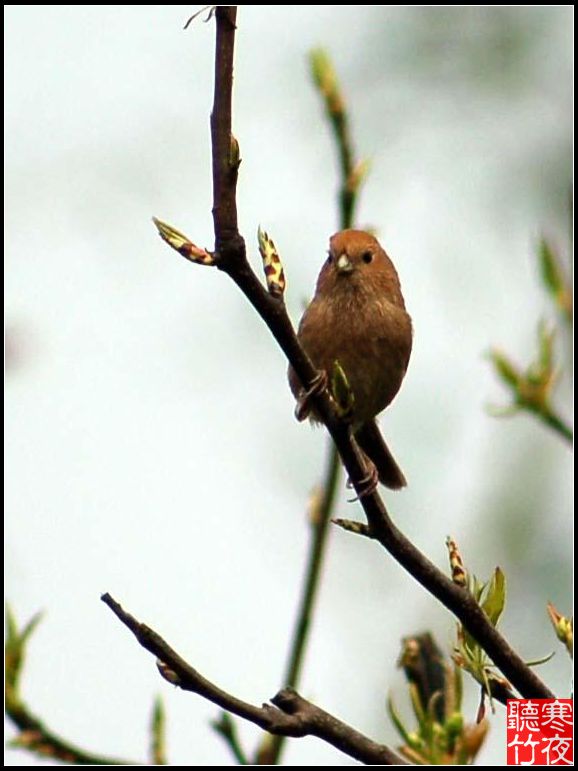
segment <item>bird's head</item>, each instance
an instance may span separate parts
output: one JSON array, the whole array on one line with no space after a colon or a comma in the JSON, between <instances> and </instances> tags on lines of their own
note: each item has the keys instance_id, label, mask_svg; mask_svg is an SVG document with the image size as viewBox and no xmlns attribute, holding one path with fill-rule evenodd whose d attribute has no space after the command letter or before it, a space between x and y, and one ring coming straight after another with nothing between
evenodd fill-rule
<instances>
[{"instance_id":1,"label":"bird's head","mask_svg":"<svg viewBox=\"0 0 578 771\"><path fill-rule=\"evenodd\" d=\"M317 285L317 293L324 296L354 292L363 295L375 293L396 305L404 307L398 276L394 266L384 250L374 236L364 231L349 229L338 232L331 237L328 257L321 270Z\"/></svg>"}]
</instances>

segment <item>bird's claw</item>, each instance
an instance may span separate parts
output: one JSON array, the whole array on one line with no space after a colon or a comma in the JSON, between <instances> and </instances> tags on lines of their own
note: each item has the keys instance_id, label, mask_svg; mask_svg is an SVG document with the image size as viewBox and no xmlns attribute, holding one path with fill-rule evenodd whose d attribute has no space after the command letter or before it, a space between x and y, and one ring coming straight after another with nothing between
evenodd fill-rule
<instances>
[{"instance_id":1,"label":"bird's claw","mask_svg":"<svg viewBox=\"0 0 578 771\"><path fill-rule=\"evenodd\" d=\"M298 398L295 410L295 417L300 422L307 418L311 410L310 404L311 398L319 394L327 387L328 382L327 373L323 370L318 371L309 388L309 389L303 391Z\"/></svg>"},{"instance_id":2,"label":"bird's claw","mask_svg":"<svg viewBox=\"0 0 578 771\"><path fill-rule=\"evenodd\" d=\"M349 503L354 502L366 496L373 494L377 488L379 483L379 477L377 469L374 463L370 461L367 461L367 465L368 473L355 486L351 479L348 479L346 485L348 489L355 487L357 494L355 498L348 500Z\"/></svg>"}]
</instances>

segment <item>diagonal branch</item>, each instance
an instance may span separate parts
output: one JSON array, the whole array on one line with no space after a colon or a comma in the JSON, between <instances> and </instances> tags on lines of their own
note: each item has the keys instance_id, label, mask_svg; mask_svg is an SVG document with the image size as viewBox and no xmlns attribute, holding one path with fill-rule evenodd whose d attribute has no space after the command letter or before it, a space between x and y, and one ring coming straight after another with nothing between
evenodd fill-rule
<instances>
[{"instance_id":1,"label":"diagonal branch","mask_svg":"<svg viewBox=\"0 0 578 771\"><path fill-rule=\"evenodd\" d=\"M231 147L232 141L231 120L232 70L236 13L230 6L219 6L216 11L217 37L217 56L216 71L220 87L216 87L212 119L212 135L215 242L218 267L224 271L234 280L267 325L307 390L315 383L317 371L299 344L282 298L268 293L252 270L246 258L244 242L237 229L236 207L234 203L238 162L238 152L233 160L236 164L233 174ZM363 496L362 482L365 474L364 463L345 423L337 413L326 389L311 399L337 446L343 462L358 494L374 538L420 583L447 608L453 612L519 692L526 698L554 698L553 694L499 633L470 593L455 584L412 544L394 525L378 492Z\"/></svg>"},{"instance_id":2,"label":"diagonal branch","mask_svg":"<svg viewBox=\"0 0 578 771\"><path fill-rule=\"evenodd\" d=\"M214 684L198 672L167 644L162 637L149 627L139 622L108 594L104 594L101 599L134 635L142 647L157 657L159 670L164 678L176 686L202 696L225 710L256 724L271 733L297 737L316 736L361 762L373 765L407 765L406 761L384 745L380 745L305 699L292 689L283 689L271 699L272 704L264 704L258 707L231 695Z\"/></svg>"}]
</instances>

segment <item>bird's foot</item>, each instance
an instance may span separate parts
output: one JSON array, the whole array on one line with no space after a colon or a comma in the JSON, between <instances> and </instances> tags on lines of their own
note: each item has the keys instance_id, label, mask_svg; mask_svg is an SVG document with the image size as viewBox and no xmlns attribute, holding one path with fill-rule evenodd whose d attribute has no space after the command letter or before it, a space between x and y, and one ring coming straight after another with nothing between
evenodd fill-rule
<instances>
[{"instance_id":1,"label":"bird's foot","mask_svg":"<svg viewBox=\"0 0 578 771\"><path fill-rule=\"evenodd\" d=\"M354 486L352 480L348 479L346 486L350 489L355 487L358 495L354 498L347 501L349 502L354 502L363 497L373 494L377 488L379 483L379 477L377 469L375 465L372 461L367 460L366 462L367 474Z\"/></svg>"},{"instance_id":2,"label":"bird's foot","mask_svg":"<svg viewBox=\"0 0 578 771\"><path fill-rule=\"evenodd\" d=\"M311 398L319 394L327 387L328 381L327 375L324 370L320 370L315 377L310 386L309 389L303 391L298 398L295 410L295 416L300 422L307 418L311 410Z\"/></svg>"}]
</instances>

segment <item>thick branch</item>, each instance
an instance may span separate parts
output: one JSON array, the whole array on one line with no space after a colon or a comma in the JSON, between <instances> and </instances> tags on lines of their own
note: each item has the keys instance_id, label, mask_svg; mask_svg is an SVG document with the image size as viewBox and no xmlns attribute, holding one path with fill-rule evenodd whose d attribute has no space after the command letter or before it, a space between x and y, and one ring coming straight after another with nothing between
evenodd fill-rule
<instances>
[{"instance_id":1,"label":"thick branch","mask_svg":"<svg viewBox=\"0 0 578 771\"><path fill-rule=\"evenodd\" d=\"M297 737L309 735L316 736L361 762L373 765L406 765L405 761L386 746L378 744L305 699L291 689L284 689L271 699L272 704L265 704L259 707L243 701L221 689L205 678L172 649L154 630L138 621L128 613L108 594L104 594L101 599L115 614L124 625L134 634L140 645L158 658L160 662L159 670L168 681L183 689L197 694L216 704L225 710L252 722L271 733Z\"/></svg>"}]
</instances>

